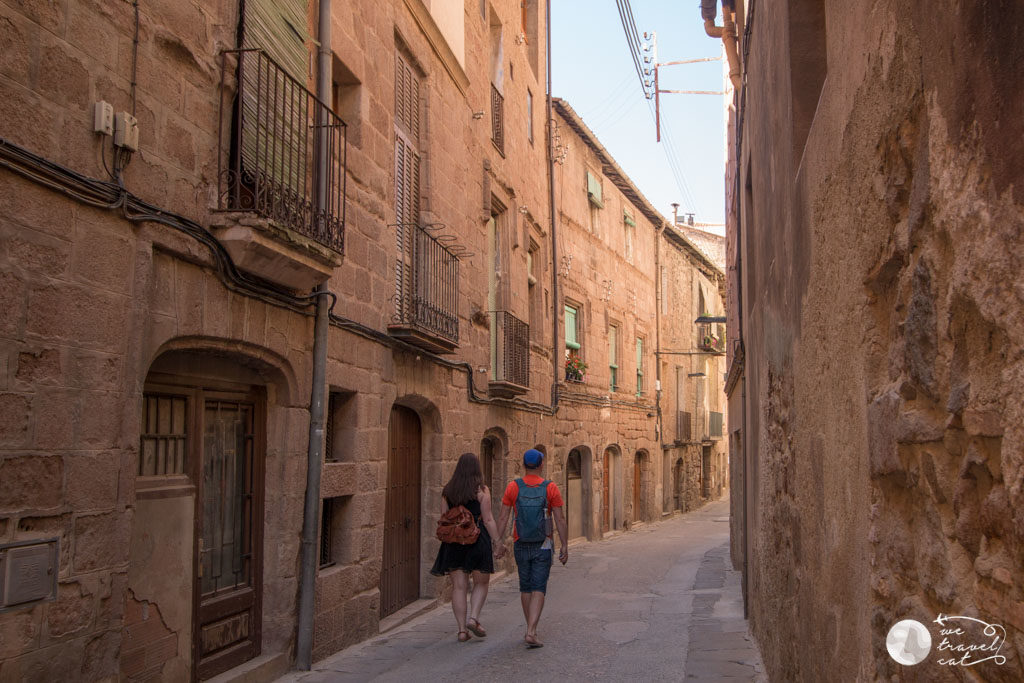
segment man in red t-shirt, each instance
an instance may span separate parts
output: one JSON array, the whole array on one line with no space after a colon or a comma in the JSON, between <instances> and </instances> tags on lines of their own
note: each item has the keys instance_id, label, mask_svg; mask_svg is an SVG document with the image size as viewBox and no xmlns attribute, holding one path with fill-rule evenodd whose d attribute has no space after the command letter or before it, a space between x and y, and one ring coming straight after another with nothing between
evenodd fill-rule
<instances>
[{"instance_id":1,"label":"man in red t-shirt","mask_svg":"<svg viewBox=\"0 0 1024 683\"><path fill-rule=\"evenodd\" d=\"M522 607L527 624L527 630L524 640L529 647L535 648L544 646L537 636L537 627L544 603L547 585L553 558L553 540L549 524L541 534L542 540L520 540L518 524L513 523L514 551L519 575ZM545 521L552 518L561 541L560 560L564 566L568 559L567 526L563 508L564 504L558 486L553 482L548 482L546 489ZM504 553L503 538L508 520L519 499L520 491L520 480L513 480L508 484L502 499L502 509L498 525L499 535L499 554ZM525 473L521 480L523 485L532 489L541 486L545 480L541 475L544 453L534 449L528 449L523 458ZM528 509L533 492L529 491L524 494L524 509Z\"/></svg>"}]
</instances>

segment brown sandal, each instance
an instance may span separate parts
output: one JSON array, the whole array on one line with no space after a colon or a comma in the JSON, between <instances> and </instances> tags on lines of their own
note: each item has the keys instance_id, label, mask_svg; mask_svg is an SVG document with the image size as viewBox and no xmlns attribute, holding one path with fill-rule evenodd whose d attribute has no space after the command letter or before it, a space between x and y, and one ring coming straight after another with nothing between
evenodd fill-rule
<instances>
[{"instance_id":1,"label":"brown sandal","mask_svg":"<svg viewBox=\"0 0 1024 683\"><path fill-rule=\"evenodd\" d=\"M470 618L467 621L467 626L468 630L474 634L479 637L486 637L487 633L476 618Z\"/></svg>"},{"instance_id":2,"label":"brown sandal","mask_svg":"<svg viewBox=\"0 0 1024 683\"><path fill-rule=\"evenodd\" d=\"M458 633L457 638L459 642L467 642L471 637L467 631L461 630Z\"/></svg>"}]
</instances>

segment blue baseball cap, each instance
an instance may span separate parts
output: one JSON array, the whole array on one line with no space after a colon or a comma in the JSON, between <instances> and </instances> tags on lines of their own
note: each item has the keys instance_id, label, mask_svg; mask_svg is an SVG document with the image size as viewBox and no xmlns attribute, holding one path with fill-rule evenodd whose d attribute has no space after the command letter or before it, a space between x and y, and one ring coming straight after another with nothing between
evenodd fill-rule
<instances>
[{"instance_id":1,"label":"blue baseball cap","mask_svg":"<svg viewBox=\"0 0 1024 683\"><path fill-rule=\"evenodd\" d=\"M534 449L529 449L524 453L523 462L526 467L533 468L539 467L542 463L544 455L541 451Z\"/></svg>"}]
</instances>

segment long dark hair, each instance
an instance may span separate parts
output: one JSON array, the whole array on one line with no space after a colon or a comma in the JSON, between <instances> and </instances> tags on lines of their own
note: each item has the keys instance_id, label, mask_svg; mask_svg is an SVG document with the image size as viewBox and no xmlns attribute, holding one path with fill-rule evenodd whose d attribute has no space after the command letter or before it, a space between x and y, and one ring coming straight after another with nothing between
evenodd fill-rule
<instances>
[{"instance_id":1,"label":"long dark hair","mask_svg":"<svg viewBox=\"0 0 1024 683\"><path fill-rule=\"evenodd\" d=\"M450 479L443 489L442 494L451 506L463 504L476 499L477 493L483 485L483 477L479 459L474 453L464 453L460 457Z\"/></svg>"}]
</instances>

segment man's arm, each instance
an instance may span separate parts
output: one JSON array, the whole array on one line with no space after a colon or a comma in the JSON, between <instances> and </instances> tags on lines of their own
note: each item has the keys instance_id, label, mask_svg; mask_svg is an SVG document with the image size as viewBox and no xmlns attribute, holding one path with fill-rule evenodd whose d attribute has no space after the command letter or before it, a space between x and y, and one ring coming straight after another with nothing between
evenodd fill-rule
<instances>
[{"instance_id":1,"label":"man's arm","mask_svg":"<svg viewBox=\"0 0 1024 683\"><path fill-rule=\"evenodd\" d=\"M554 507L552 510L552 515L554 519L556 528L561 542L561 546L559 558L563 565L568 561L568 539L567 524L563 508L561 507Z\"/></svg>"},{"instance_id":2,"label":"man's arm","mask_svg":"<svg viewBox=\"0 0 1024 683\"><path fill-rule=\"evenodd\" d=\"M499 542L503 542L508 520L511 513L512 507L503 503L502 508L497 525L498 536L497 539Z\"/></svg>"},{"instance_id":3,"label":"man's arm","mask_svg":"<svg viewBox=\"0 0 1024 683\"><path fill-rule=\"evenodd\" d=\"M512 507L503 503L499 519L497 525L497 535L494 541L496 548L496 556L500 559L506 552L504 540L508 520L511 513Z\"/></svg>"}]
</instances>

